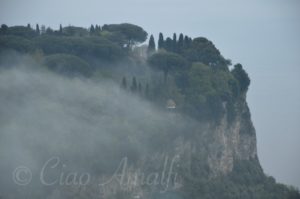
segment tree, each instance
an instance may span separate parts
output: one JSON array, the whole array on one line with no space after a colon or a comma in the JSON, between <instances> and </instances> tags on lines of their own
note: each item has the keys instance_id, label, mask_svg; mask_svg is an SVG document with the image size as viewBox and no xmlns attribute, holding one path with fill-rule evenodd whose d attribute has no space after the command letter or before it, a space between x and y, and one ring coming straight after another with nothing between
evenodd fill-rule
<instances>
[{"instance_id":1,"label":"tree","mask_svg":"<svg viewBox=\"0 0 300 199\"><path fill-rule=\"evenodd\" d=\"M111 32L119 32L125 36L126 43L128 48L130 48L134 45L138 43L144 42L147 38L147 32L140 27L139 26L127 23L124 23L120 24L116 24L104 25L102 29Z\"/></svg>"},{"instance_id":2,"label":"tree","mask_svg":"<svg viewBox=\"0 0 300 199\"><path fill-rule=\"evenodd\" d=\"M153 35L151 35L149 41L148 50L147 48L148 54L150 54L154 52L156 48L154 39Z\"/></svg>"},{"instance_id":3,"label":"tree","mask_svg":"<svg viewBox=\"0 0 300 199\"><path fill-rule=\"evenodd\" d=\"M162 33L159 33L158 47L158 49L160 49L164 48L164 38Z\"/></svg>"},{"instance_id":4,"label":"tree","mask_svg":"<svg viewBox=\"0 0 300 199\"><path fill-rule=\"evenodd\" d=\"M40 35L40 31L39 26L40 25L36 24L36 32L39 36Z\"/></svg>"},{"instance_id":5,"label":"tree","mask_svg":"<svg viewBox=\"0 0 300 199\"><path fill-rule=\"evenodd\" d=\"M166 82L169 72L172 71L180 69L184 69L187 65L187 63L185 59L179 55L178 54L164 51L162 51L152 55L148 60L148 62L153 68L161 70L164 74L164 78L165 82Z\"/></svg>"},{"instance_id":6,"label":"tree","mask_svg":"<svg viewBox=\"0 0 300 199\"><path fill-rule=\"evenodd\" d=\"M54 33L53 28L52 30L49 26L46 30L46 34L52 35Z\"/></svg>"},{"instance_id":7,"label":"tree","mask_svg":"<svg viewBox=\"0 0 300 199\"><path fill-rule=\"evenodd\" d=\"M178 52L181 52L183 50L184 44L184 37L182 33L181 33L178 40Z\"/></svg>"},{"instance_id":8,"label":"tree","mask_svg":"<svg viewBox=\"0 0 300 199\"><path fill-rule=\"evenodd\" d=\"M29 29L31 29L31 26L29 22L27 25L28 30Z\"/></svg>"},{"instance_id":9,"label":"tree","mask_svg":"<svg viewBox=\"0 0 300 199\"><path fill-rule=\"evenodd\" d=\"M26 53L31 53L33 52L35 48L35 43L30 40L23 37L11 35L1 35L0 38L0 52L2 52L2 50L8 49L12 49L19 52Z\"/></svg>"},{"instance_id":10,"label":"tree","mask_svg":"<svg viewBox=\"0 0 300 199\"><path fill-rule=\"evenodd\" d=\"M173 51L173 52L177 52L177 37L175 32L173 35L173 45L172 43L173 47L172 45Z\"/></svg>"},{"instance_id":11,"label":"tree","mask_svg":"<svg viewBox=\"0 0 300 199\"><path fill-rule=\"evenodd\" d=\"M192 42L189 41L190 48L184 49L183 53L185 58L189 60L191 62L199 62L203 63L207 65L220 67L226 69L228 63L220 53L220 51L216 48L212 42L207 39L203 37L197 37L199 38L194 38Z\"/></svg>"},{"instance_id":12,"label":"tree","mask_svg":"<svg viewBox=\"0 0 300 199\"><path fill-rule=\"evenodd\" d=\"M61 35L63 33L63 29L61 24L60 23L59 32Z\"/></svg>"},{"instance_id":13,"label":"tree","mask_svg":"<svg viewBox=\"0 0 300 199\"><path fill-rule=\"evenodd\" d=\"M95 27L95 31L96 33L100 33L101 32L101 28L100 25L96 25Z\"/></svg>"},{"instance_id":14,"label":"tree","mask_svg":"<svg viewBox=\"0 0 300 199\"><path fill-rule=\"evenodd\" d=\"M67 54L51 54L53 55L46 56L44 60L44 64L51 70L60 74L68 75L73 76L81 75L86 76L90 76L92 73L92 68L87 62L80 58L76 56Z\"/></svg>"},{"instance_id":15,"label":"tree","mask_svg":"<svg viewBox=\"0 0 300 199\"><path fill-rule=\"evenodd\" d=\"M243 92L247 91L250 84L250 79L248 75L244 69L243 69L242 65L238 63L238 64L235 65L233 70L231 72L235 78L236 79L238 80L240 88L240 91Z\"/></svg>"},{"instance_id":16,"label":"tree","mask_svg":"<svg viewBox=\"0 0 300 199\"><path fill-rule=\"evenodd\" d=\"M93 25L91 25L90 29L90 33L92 36L95 32L95 29Z\"/></svg>"},{"instance_id":17,"label":"tree","mask_svg":"<svg viewBox=\"0 0 300 199\"><path fill-rule=\"evenodd\" d=\"M6 34L8 30L8 26L6 24L2 24L1 27L1 34Z\"/></svg>"},{"instance_id":18,"label":"tree","mask_svg":"<svg viewBox=\"0 0 300 199\"><path fill-rule=\"evenodd\" d=\"M12 26L8 28L7 28L6 32L11 35L13 35L27 38L31 38L35 36L36 36L36 34L35 30L32 29L27 27L28 26Z\"/></svg>"},{"instance_id":19,"label":"tree","mask_svg":"<svg viewBox=\"0 0 300 199\"><path fill-rule=\"evenodd\" d=\"M127 88L127 81L126 77L123 77L121 87L126 90Z\"/></svg>"},{"instance_id":20,"label":"tree","mask_svg":"<svg viewBox=\"0 0 300 199\"><path fill-rule=\"evenodd\" d=\"M66 26L68 27L64 27L63 30L64 34L70 36L87 36L89 33L87 29L85 28L73 26Z\"/></svg>"},{"instance_id":21,"label":"tree","mask_svg":"<svg viewBox=\"0 0 300 199\"><path fill-rule=\"evenodd\" d=\"M173 50L173 42L171 38L169 37L167 37L165 42L164 45L165 50L172 52Z\"/></svg>"},{"instance_id":22,"label":"tree","mask_svg":"<svg viewBox=\"0 0 300 199\"><path fill-rule=\"evenodd\" d=\"M184 38L184 48L189 48L191 45L191 38L190 38L186 35Z\"/></svg>"},{"instance_id":23,"label":"tree","mask_svg":"<svg viewBox=\"0 0 300 199\"><path fill-rule=\"evenodd\" d=\"M137 82L135 77L133 77L131 86L131 90L132 92L136 92L138 88Z\"/></svg>"}]
</instances>

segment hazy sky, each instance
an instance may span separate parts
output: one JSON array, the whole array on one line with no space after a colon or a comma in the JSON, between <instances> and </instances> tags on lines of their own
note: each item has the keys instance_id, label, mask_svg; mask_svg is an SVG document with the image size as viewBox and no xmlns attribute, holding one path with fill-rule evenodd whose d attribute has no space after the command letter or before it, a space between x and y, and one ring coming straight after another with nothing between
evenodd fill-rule
<instances>
[{"instance_id":1,"label":"hazy sky","mask_svg":"<svg viewBox=\"0 0 300 199\"><path fill-rule=\"evenodd\" d=\"M248 96L248 100L252 114L252 118L257 131L259 158L266 173L275 176L278 181L300 187L300 68L300 0L254 0L250 1L234 0L140 0L112 0L108 1L94 0L0 0L0 22L9 25L18 25L30 23L34 25L35 23L44 24L56 29L61 25L74 25L87 27L91 24L96 24L130 22L141 26L149 33L153 33L157 39L158 31L170 36L174 32L186 34L193 37L204 36L213 41L225 57L232 59L233 63L241 62L250 75L252 81Z\"/></svg>"}]
</instances>

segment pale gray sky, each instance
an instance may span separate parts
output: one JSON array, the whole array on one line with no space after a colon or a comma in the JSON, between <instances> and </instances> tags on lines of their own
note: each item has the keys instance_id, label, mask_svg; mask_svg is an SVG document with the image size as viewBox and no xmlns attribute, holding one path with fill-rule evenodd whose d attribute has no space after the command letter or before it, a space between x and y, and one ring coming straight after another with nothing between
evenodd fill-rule
<instances>
[{"instance_id":1,"label":"pale gray sky","mask_svg":"<svg viewBox=\"0 0 300 199\"><path fill-rule=\"evenodd\" d=\"M248 96L248 100L252 114L252 118L257 131L259 158L266 173L275 177L279 181L300 187L300 68L300 0L255 0L251 1L233 0L139 0L112 0L108 1L94 0L0 0L0 22L9 25L18 25L30 23L34 25L35 23L44 24L57 30L59 24L83 26L87 27L91 24L96 24L129 22L142 26L149 34L153 33L157 39L158 31L170 36L174 32L183 33L193 37L204 36L213 41L225 57L232 59L233 63L239 62L243 64L250 75L252 82Z\"/></svg>"}]
</instances>

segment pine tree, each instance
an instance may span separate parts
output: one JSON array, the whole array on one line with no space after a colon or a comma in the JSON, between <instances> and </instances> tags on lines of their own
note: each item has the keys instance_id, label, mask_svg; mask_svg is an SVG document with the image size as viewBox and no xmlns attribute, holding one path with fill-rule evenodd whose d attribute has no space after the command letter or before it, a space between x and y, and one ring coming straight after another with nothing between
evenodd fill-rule
<instances>
[{"instance_id":1,"label":"pine tree","mask_svg":"<svg viewBox=\"0 0 300 199\"><path fill-rule=\"evenodd\" d=\"M131 90L132 92L136 92L137 90L137 82L135 77L133 77L132 81Z\"/></svg>"},{"instance_id":2,"label":"pine tree","mask_svg":"<svg viewBox=\"0 0 300 199\"><path fill-rule=\"evenodd\" d=\"M156 50L155 41L153 35L151 35L149 41L148 49L147 50L148 54L150 54Z\"/></svg>"},{"instance_id":3,"label":"pine tree","mask_svg":"<svg viewBox=\"0 0 300 199\"><path fill-rule=\"evenodd\" d=\"M160 49L164 48L164 38L162 33L159 33L158 47L158 49Z\"/></svg>"},{"instance_id":4,"label":"pine tree","mask_svg":"<svg viewBox=\"0 0 300 199\"><path fill-rule=\"evenodd\" d=\"M39 36L40 35L40 31L39 26L40 25L36 24L36 32Z\"/></svg>"},{"instance_id":5,"label":"pine tree","mask_svg":"<svg viewBox=\"0 0 300 199\"><path fill-rule=\"evenodd\" d=\"M127 81L126 77L123 77L121 87L126 90L127 88Z\"/></svg>"}]
</instances>

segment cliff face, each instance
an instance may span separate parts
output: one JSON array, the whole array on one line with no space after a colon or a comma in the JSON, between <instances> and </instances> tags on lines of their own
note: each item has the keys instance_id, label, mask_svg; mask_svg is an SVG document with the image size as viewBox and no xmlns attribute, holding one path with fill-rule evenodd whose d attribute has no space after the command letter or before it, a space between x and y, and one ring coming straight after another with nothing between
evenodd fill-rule
<instances>
[{"instance_id":1,"label":"cliff face","mask_svg":"<svg viewBox=\"0 0 300 199\"><path fill-rule=\"evenodd\" d=\"M178 192L191 192L185 189L194 186L202 186L197 184L198 179L213 180L220 177L229 175L233 170L236 162L253 160L258 168L260 168L257 155L256 140L256 135L254 127L251 120L248 106L246 102L246 95L242 95L234 104L235 110L235 117L230 121L227 119L229 114L225 103L223 104L224 114L221 120L217 123L214 121L199 123L190 123L188 129L180 134L175 136L173 140L164 140L172 144L166 144L161 150L151 153L143 155L136 165L127 165L125 178L128 180L133 179L138 176L144 175L145 179L144 184L138 180L134 183L130 182L130 187L135 196L139 198L153 198L153 193ZM122 190L122 185L115 183L106 185L112 190L118 191ZM174 113L170 113L169 120L180 120L181 116ZM157 177L150 176L154 174Z\"/></svg>"},{"instance_id":2,"label":"cliff face","mask_svg":"<svg viewBox=\"0 0 300 199\"><path fill-rule=\"evenodd\" d=\"M228 122L227 113L225 113L221 120L220 124L215 127L211 126L214 137L214 141L210 144L208 162L211 169L215 175L222 174L226 174L232 171L234 164L233 166L235 160L244 160L257 159L256 136L255 130L250 117L250 112L244 95L237 101L236 106L236 115L232 122Z\"/></svg>"}]
</instances>

